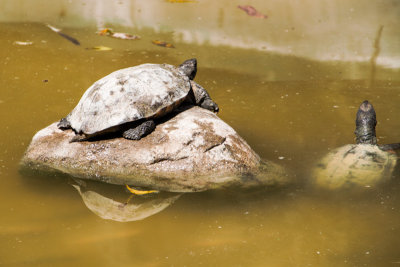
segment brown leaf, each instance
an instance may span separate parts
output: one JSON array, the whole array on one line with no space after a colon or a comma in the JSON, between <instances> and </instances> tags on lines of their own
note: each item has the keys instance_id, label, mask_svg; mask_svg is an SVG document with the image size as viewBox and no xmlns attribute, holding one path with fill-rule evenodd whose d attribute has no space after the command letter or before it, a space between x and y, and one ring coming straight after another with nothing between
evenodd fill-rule
<instances>
[{"instance_id":1,"label":"brown leaf","mask_svg":"<svg viewBox=\"0 0 400 267\"><path fill-rule=\"evenodd\" d=\"M241 6L239 4L238 8L239 8L246 12L249 16L253 16L258 18L262 18L266 19L267 17L267 15L265 15L259 12L253 7L249 5Z\"/></svg>"},{"instance_id":2,"label":"brown leaf","mask_svg":"<svg viewBox=\"0 0 400 267\"><path fill-rule=\"evenodd\" d=\"M108 28L105 28L100 30L96 33L99 35L103 35L101 36L107 35L107 36L112 34L113 33L112 29Z\"/></svg>"},{"instance_id":3,"label":"brown leaf","mask_svg":"<svg viewBox=\"0 0 400 267\"><path fill-rule=\"evenodd\" d=\"M152 43L156 45L168 48L175 48L174 45L166 42L157 40L153 40Z\"/></svg>"}]
</instances>

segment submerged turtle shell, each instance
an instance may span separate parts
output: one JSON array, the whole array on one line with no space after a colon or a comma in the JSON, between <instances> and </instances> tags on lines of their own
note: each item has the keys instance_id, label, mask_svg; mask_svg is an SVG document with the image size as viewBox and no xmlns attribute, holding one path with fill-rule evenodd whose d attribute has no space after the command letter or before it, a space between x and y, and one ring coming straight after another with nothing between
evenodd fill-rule
<instances>
[{"instance_id":1,"label":"submerged turtle shell","mask_svg":"<svg viewBox=\"0 0 400 267\"><path fill-rule=\"evenodd\" d=\"M381 150L377 145L363 144L353 144L351 145L346 145L333 150L324 157L319 163L314 171L313 176L317 184L330 189L349 188L355 186L372 186L389 179L393 171L397 161L397 155Z\"/></svg>"},{"instance_id":2,"label":"submerged turtle shell","mask_svg":"<svg viewBox=\"0 0 400 267\"><path fill-rule=\"evenodd\" d=\"M114 72L102 78L89 87L82 97L78 104L67 117L73 129L78 133L83 133L87 135L91 135L117 128L117 126L142 119L154 118L162 116L170 112L177 106L182 103L187 96L190 90L190 83L189 78L178 70L175 66L164 64L145 64L137 66L123 69Z\"/></svg>"}]
</instances>

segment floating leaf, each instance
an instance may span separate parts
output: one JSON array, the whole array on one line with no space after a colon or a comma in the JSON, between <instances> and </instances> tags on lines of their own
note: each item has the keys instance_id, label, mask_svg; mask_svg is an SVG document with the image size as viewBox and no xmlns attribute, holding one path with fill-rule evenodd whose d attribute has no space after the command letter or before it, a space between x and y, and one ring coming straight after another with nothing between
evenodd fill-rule
<instances>
[{"instance_id":1,"label":"floating leaf","mask_svg":"<svg viewBox=\"0 0 400 267\"><path fill-rule=\"evenodd\" d=\"M49 24L47 24L45 25L53 31L57 33L61 31L61 29L55 27Z\"/></svg>"},{"instance_id":2,"label":"floating leaf","mask_svg":"<svg viewBox=\"0 0 400 267\"><path fill-rule=\"evenodd\" d=\"M105 35L109 35L113 33L112 29L108 28L104 28L104 29L98 31L97 34L99 35L103 35L101 36Z\"/></svg>"},{"instance_id":3,"label":"floating leaf","mask_svg":"<svg viewBox=\"0 0 400 267\"><path fill-rule=\"evenodd\" d=\"M266 19L267 17L267 16L259 12L253 7L249 5L241 6L239 4L238 8L239 8L246 12L249 16L253 16L258 18L262 18Z\"/></svg>"},{"instance_id":4,"label":"floating leaf","mask_svg":"<svg viewBox=\"0 0 400 267\"><path fill-rule=\"evenodd\" d=\"M141 38L140 36L134 35L133 35L126 33L113 32L113 30L109 28L106 28L101 30L97 33L100 35L104 35L109 36L115 38L127 40L137 40Z\"/></svg>"},{"instance_id":5,"label":"floating leaf","mask_svg":"<svg viewBox=\"0 0 400 267\"><path fill-rule=\"evenodd\" d=\"M23 42L25 41L14 41L15 46L16 45L20 45L23 46L32 45L33 43L34 42L28 41Z\"/></svg>"},{"instance_id":6,"label":"floating leaf","mask_svg":"<svg viewBox=\"0 0 400 267\"><path fill-rule=\"evenodd\" d=\"M59 29L49 24L47 24L45 25L53 31L60 35L62 37L66 39L76 45L80 45L80 42L76 39L66 34L61 32L61 29Z\"/></svg>"},{"instance_id":7,"label":"floating leaf","mask_svg":"<svg viewBox=\"0 0 400 267\"><path fill-rule=\"evenodd\" d=\"M108 51L113 50L112 48L104 46L94 46L96 47L89 48L87 49L91 49L99 51Z\"/></svg>"},{"instance_id":8,"label":"floating leaf","mask_svg":"<svg viewBox=\"0 0 400 267\"><path fill-rule=\"evenodd\" d=\"M126 184L126 188L132 193L136 195L142 195L154 193L159 193L159 191L155 190L140 190L132 188L127 185Z\"/></svg>"},{"instance_id":9,"label":"floating leaf","mask_svg":"<svg viewBox=\"0 0 400 267\"><path fill-rule=\"evenodd\" d=\"M111 36L111 37L120 39L129 40L138 40L142 37L136 35L132 35L127 33L113 33Z\"/></svg>"},{"instance_id":10,"label":"floating leaf","mask_svg":"<svg viewBox=\"0 0 400 267\"><path fill-rule=\"evenodd\" d=\"M166 42L157 40L153 40L152 43L156 45L168 48L175 48L174 45Z\"/></svg>"}]
</instances>

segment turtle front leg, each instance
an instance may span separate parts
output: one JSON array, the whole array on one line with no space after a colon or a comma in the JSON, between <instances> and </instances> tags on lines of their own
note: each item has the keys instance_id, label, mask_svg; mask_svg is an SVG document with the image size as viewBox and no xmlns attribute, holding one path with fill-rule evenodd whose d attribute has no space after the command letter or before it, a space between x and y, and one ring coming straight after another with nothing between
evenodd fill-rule
<instances>
[{"instance_id":1,"label":"turtle front leg","mask_svg":"<svg viewBox=\"0 0 400 267\"><path fill-rule=\"evenodd\" d=\"M58 128L62 130L71 129L71 125L69 121L68 121L66 117L64 119L63 117L57 125Z\"/></svg>"},{"instance_id":2,"label":"turtle front leg","mask_svg":"<svg viewBox=\"0 0 400 267\"><path fill-rule=\"evenodd\" d=\"M190 82L193 93L195 99L194 100L195 104L201 107L217 113L219 109L218 105L213 101L206 90L201 86L195 82L191 80Z\"/></svg>"},{"instance_id":3,"label":"turtle front leg","mask_svg":"<svg viewBox=\"0 0 400 267\"><path fill-rule=\"evenodd\" d=\"M146 121L134 128L129 129L124 132L123 133L123 137L127 139L134 140L139 140L143 137L154 131L154 130L156 126L154 121L152 120L148 120Z\"/></svg>"},{"instance_id":4,"label":"turtle front leg","mask_svg":"<svg viewBox=\"0 0 400 267\"><path fill-rule=\"evenodd\" d=\"M207 109L214 112L218 113L219 109L218 105L210 98L206 98L200 105L200 107Z\"/></svg>"}]
</instances>

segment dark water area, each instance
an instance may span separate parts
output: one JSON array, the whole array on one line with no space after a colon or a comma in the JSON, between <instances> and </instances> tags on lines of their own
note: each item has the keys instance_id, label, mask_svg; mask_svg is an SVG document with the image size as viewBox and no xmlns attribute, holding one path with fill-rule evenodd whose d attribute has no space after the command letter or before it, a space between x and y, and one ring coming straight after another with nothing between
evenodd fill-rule
<instances>
[{"instance_id":1,"label":"dark water area","mask_svg":"<svg viewBox=\"0 0 400 267\"><path fill-rule=\"evenodd\" d=\"M400 69L396 64L399 55L393 48L400 43L395 27L400 21L390 13L391 23L385 24L380 42L381 51L372 68L371 58L378 25L371 30L369 43L359 43L360 58L318 59L319 54L297 48L297 53L287 53L279 48L296 42L296 35L274 43L275 50L263 49L261 29L255 26L252 41L240 43L243 28L238 26L248 21L252 27L260 22L234 9L207 13L206 2L198 2L199 17L210 27L209 39L200 42L203 26L193 26L193 20L188 19L188 27L198 32L197 40L186 37L184 28L173 30L174 23L182 22L191 3L182 4L151 1L155 10L158 4L177 14L172 20L166 13L156 19L154 25L138 20L134 26L118 22L104 24L120 31L140 35L142 39L130 41L96 35L97 27L93 22L78 28L67 8L49 13L59 15L41 20L30 17L30 21L5 16L0 21L0 120L2 127L0 135L0 265L67 266L73 265L130 266L400 266L400 177L398 167L391 181L379 187L363 188L356 192L320 190L312 186L310 174L317 161L333 148L354 142L355 114L360 103L366 99L373 103L378 116L377 135L380 144L399 142L400 119ZM131 197L123 187L88 182L85 186L68 176L20 172L19 162L33 135L39 130L65 116L77 103L85 90L95 81L115 70L144 63L167 63L176 65L191 57L198 58L197 82L205 87L221 109L218 116L235 129L261 157L282 165L295 175L295 184L280 188L264 188L249 190L232 189L188 194L162 193L150 196ZM63 25L62 32L80 41L79 47L46 27L45 22ZM229 42L211 36L215 29L227 32ZM259 9L271 13L279 4L268 5L255 1ZM151 43L157 39L173 43L175 48L160 47ZM109 52L90 49L99 45L112 48ZM119 213L122 206L130 210L129 216ZM0 2L4 10L14 10L5 2ZM236 21L236 27L227 27L229 21ZM33 43L22 46L15 41ZM319 38L323 44L325 36L322 32ZM273 13L266 21L274 22ZM343 14L339 12L338 18L348 18ZM385 6L380 0L374 5ZM146 10L141 6L142 19ZM307 29L306 25L299 24L299 28Z\"/></svg>"}]
</instances>

